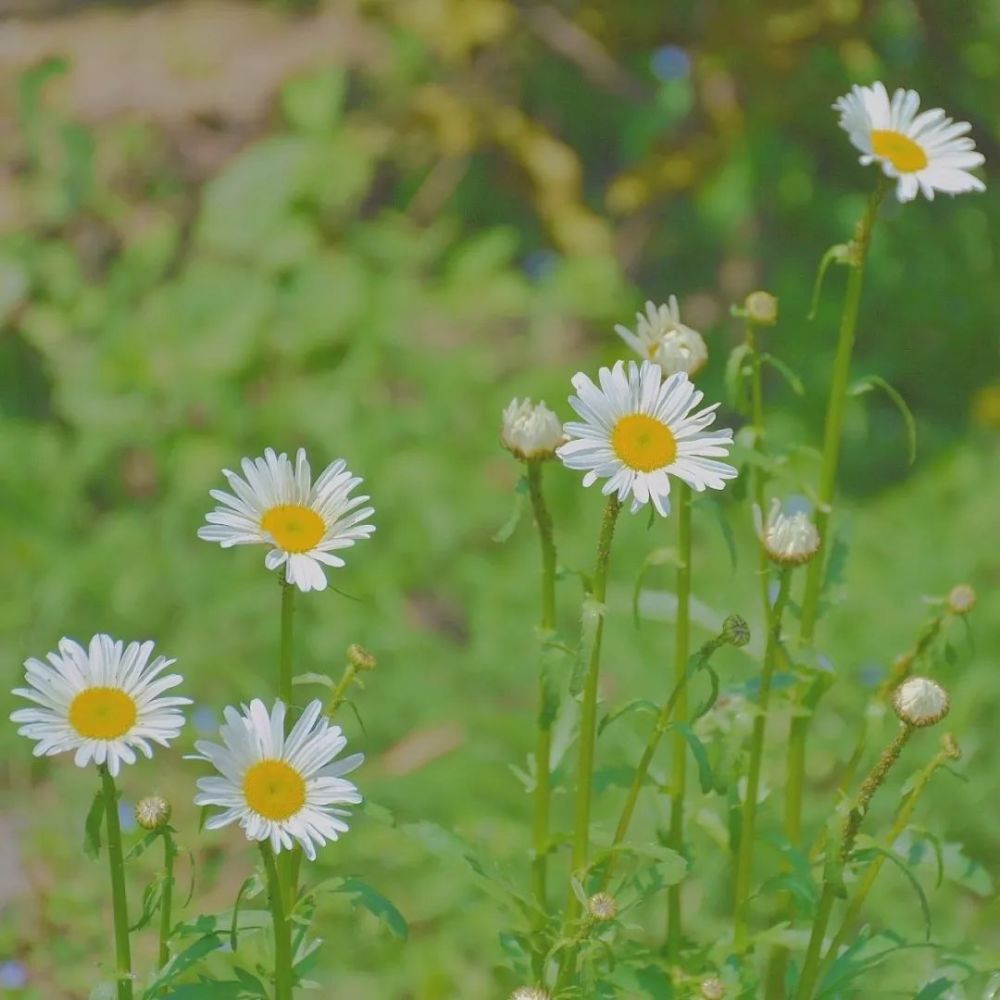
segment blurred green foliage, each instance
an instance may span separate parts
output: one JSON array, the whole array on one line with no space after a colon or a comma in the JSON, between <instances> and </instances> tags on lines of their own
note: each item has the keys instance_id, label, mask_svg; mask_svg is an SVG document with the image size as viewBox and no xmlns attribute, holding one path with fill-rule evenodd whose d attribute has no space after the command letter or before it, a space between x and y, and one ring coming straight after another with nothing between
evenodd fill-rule
<instances>
[{"instance_id":1,"label":"blurred green foliage","mask_svg":"<svg viewBox=\"0 0 1000 1000\"><path fill-rule=\"evenodd\" d=\"M721 396L725 350L740 337L727 310L755 286L779 295L783 321L768 337L808 388L800 401L776 373L767 386L776 440L818 439L842 277L831 274L815 322L806 323L815 265L825 248L846 238L873 180L837 129L829 104L855 80L915 86L927 101L971 122L991 176L998 158L1000 9L991 4L834 0L810 3L518 5L501 0L386 0L362 7L380 55L355 67L327 66L289 79L265 128L202 178L155 124L121 119L83 126L52 96L73 66L51 59L20 77L17 146L5 155L11 193L0 243L0 446L4 466L2 638L8 690L26 657L51 649L61 635L153 636L178 661L199 704L183 746L125 775L126 801L157 789L171 797L183 841L198 857L198 905L230 907L252 861L239 836L198 835L190 766L180 756L228 704L270 685L277 648L278 587L255 551L221 553L194 538L222 469L264 448L308 447L316 465L342 454L367 481L377 509L377 536L351 551L332 592L304 601L299 671L338 672L348 642L364 642L380 661L345 728L370 759L358 780L371 800L402 818L398 829L373 807L319 864L333 874L361 874L404 912L411 930L405 945L341 898L324 899L322 986L346 997L497 997L510 987L497 937L510 923L454 865L426 820L488 845L517 881L526 877L526 797L512 774L531 745L535 547L526 523L502 547L491 539L508 514L518 470L495 445L499 411L512 395L541 394L564 415L569 375L620 353L611 329L645 299L679 293L687 320L705 331L713 354L705 391ZM932 894L936 938L958 952L978 943L975 970L1000 961L997 935L993 718L1000 692L992 651L1000 634L995 528L997 406L981 396L969 429L969 394L997 379L996 197L988 195L888 208L874 238L855 369L883 376L907 398L919 425L919 465L911 471L898 412L876 393L853 403L845 448L846 480L854 497L844 582L852 598L831 608L822 639L837 671L811 769L814 827L826 817L832 767L854 740L860 704L925 618L920 598L968 578L981 592L975 640L940 654L969 784L936 779L920 820L977 863L963 868L950 846L948 878ZM5 897L0 953L28 965L27 998L83 997L101 975L108 916L95 910L103 875L78 853L91 788L66 760L31 762L9 726L3 730L4 830L26 875ZM607 698L649 697L649 679L668 670L669 630L650 621L632 630L628 597L647 553L669 542L636 518L623 524L613 571ZM756 622L753 577L733 574L712 503L697 505L698 590L707 626L731 609ZM698 937L708 940L724 926L727 866L710 864L727 811L722 795L700 801ZM571 473L548 473L563 564L587 568L599 507ZM942 975L967 976L925 950L888 959L858 995L906 995ZM869 908L875 926L919 938L922 924L909 887L887 872ZM645 731L640 718L617 725L601 743L608 760L633 761ZM579 584L570 572L561 583L564 632L573 635ZM745 689L745 661L734 651L722 667L730 695ZM741 564L751 562L748 524L735 524ZM664 915L655 906L641 917L655 939ZM647 574L647 587L670 586L663 566ZM649 835L662 819L651 801L643 818ZM610 765L605 796L619 795Z\"/></svg>"}]
</instances>

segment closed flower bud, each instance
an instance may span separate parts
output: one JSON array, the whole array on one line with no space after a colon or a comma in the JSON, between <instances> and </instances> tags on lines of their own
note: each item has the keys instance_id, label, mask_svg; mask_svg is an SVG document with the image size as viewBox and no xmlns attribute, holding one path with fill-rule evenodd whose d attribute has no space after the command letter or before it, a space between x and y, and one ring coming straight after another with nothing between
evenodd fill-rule
<instances>
[{"instance_id":1,"label":"closed flower bud","mask_svg":"<svg viewBox=\"0 0 1000 1000\"><path fill-rule=\"evenodd\" d=\"M963 616L971 612L976 604L977 598L975 590L969 584L959 584L952 588L947 599L948 608L954 614Z\"/></svg>"},{"instance_id":2,"label":"closed flower bud","mask_svg":"<svg viewBox=\"0 0 1000 1000\"><path fill-rule=\"evenodd\" d=\"M590 897L587 904L588 913L597 921L602 922L614 920L618 913L618 906L613 896L605 892L599 892Z\"/></svg>"},{"instance_id":3,"label":"closed flower bud","mask_svg":"<svg viewBox=\"0 0 1000 1000\"><path fill-rule=\"evenodd\" d=\"M565 441L562 426L556 415L542 402L534 405L529 398L521 401L515 398L503 411L501 430L501 440L505 448L521 460L539 460L553 458L556 448Z\"/></svg>"},{"instance_id":4,"label":"closed flower bud","mask_svg":"<svg viewBox=\"0 0 1000 1000\"><path fill-rule=\"evenodd\" d=\"M778 317L778 298L765 291L760 290L750 293L746 298L744 306L748 319L753 323L760 326L776 324Z\"/></svg>"},{"instance_id":5,"label":"closed flower bud","mask_svg":"<svg viewBox=\"0 0 1000 1000\"><path fill-rule=\"evenodd\" d=\"M952 733L945 733L941 739L941 747L943 752L952 760L957 761L961 759L962 754L959 746Z\"/></svg>"},{"instance_id":6,"label":"closed flower bud","mask_svg":"<svg viewBox=\"0 0 1000 1000\"><path fill-rule=\"evenodd\" d=\"M374 654L358 644L351 644L346 651L347 661L357 671L370 671L376 668L377 662Z\"/></svg>"},{"instance_id":7,"label":"closed flower bud","mask_svg":"<svg viewBox=\"0 0 1000 1000\"><path fill-rule=\"evenodd\" d=\"M510 1000L550 1000L550 993L539 987L522 986L517 988L510 996Z\"/></svg>"},{"instance_id":8,"label":"closed flower bud","mask_svg":"<svg viewBox=\"0 0 1000 1000\"><path fill-rule=\"evenodd\" d=\"M745 619L736 614L731 614L724 620L722 631L722 637L725 642L737 647L742 647L749 643L751 636L749 627Z\"/></svg>"},{"instance_id":9,"label":"closed flower bud","mask_svg":"<svg viewBox=\"0 0 1000 1000\"><path fill-rule=\"evenodd\" d=\"M704 1000L723 1000L726 995L726 990L721 980L717 977L713 976L703 980L700 986L700 997Z\"/></svg>"},{"instance_id":10,"label":"closed flower bud","mask_svg":"<svg viewBox=\"0 0 1000 1000\"><path fill-rule=\"evenodd\" d=\"M809 561L820 548L820 536L808 514L803 510L787 513L783 510L780 501L774 499L765 523L759 506L754 505L754 518L757 534L769 558L781 566L797 566Z\"/></svg>"},{"instance_id":11,"label":"closed flower bud","mask_svg":"<svg viewBox=\"0 0 1000 1000\"><path fill-rule=\"evenodd\" d=\"M902 683L896 690L893 696L893 707L898 717L907 725L921 727L932 725L943 719L949 709L949 699L946 690L934 681L923 677L911 677Z\"/></svg>"},{"instance_id":12,"label":"closed flower bud","mask_svg":"<svg viewBox=\"0 0 1000 1000\"><path fill-rule=\"evenodd\" d=\"M141 828L152 831L165 826L169 821L172 812L170 804L163 798L159 796L150 796L140 800L135 807L135 820Z\"/></svg>"}]
</instances>

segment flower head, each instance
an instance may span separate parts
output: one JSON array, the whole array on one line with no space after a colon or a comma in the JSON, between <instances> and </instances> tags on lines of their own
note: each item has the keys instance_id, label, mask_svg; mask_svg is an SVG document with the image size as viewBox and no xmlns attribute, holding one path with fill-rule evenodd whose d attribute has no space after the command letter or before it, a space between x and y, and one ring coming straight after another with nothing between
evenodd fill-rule
<instances>
[{"instance_id":1,"label":"flower head","mask_svg":"<svg viewBox=\"0 0 1000 1000\"><path fill-rule=\"evenodd\" d=\"M819 533L805 510L785 510L779 500L774 499L765 524L760 507L754 506L754 517L757 534L769 558L780 565L793 566L807 562L815 555L821 544Z\"/></svg>"},{"instance_id":2,"label":"flower head","mask_svg":"<svg viewBox=\"0 0 1000 1000\"><path fill-rule=\"evenodd\" d=\"M731 430L705 431L714 421L717 404L692 413L704 397L682 371L665 378L657 365L646 360L640 365L618 361L612 369L602 368L599 373L599 387L581 372L572 379L578 395L570 397L570 404L583 421L567 423L564 428L570 440L556 451L567 468L585 470L584 485L590 487L598 478L605 479L604 495L616 494L623 502L631 493L633 513L650 501L661 516L669 513L670 475L677 476L695 490L720 489L738 473L734 467L714 459L727 456L733 439Z\"/></svg>"},{"instance_id":3,"label":"flower head","mask_svg":"<svg viewBox=\"0 0 1000 1000\"><path fill-rule=\"evenodd\" d=\"M340 567L345 563L334 551L351 547L356 540L369 537L376 529L365 521L374 513L367 495L350 496L362 480L349 472L342 458L330 464L314 482L304 449L298 449L294 465L285 453L277 454L269 447L262 458L242 460L243 476L222 470L236 496L216 489L209 494L221 504L206 516L207 524L197 531L202 540L218 542L223 548L246 544L263 544L272 546L265 558L266 568L274 570L284 566L287 581L303 591L326 589L327 581L323 566Z\"/></svg>"},{"instance_id":4,"label":"flower head","mask_svg":"<svg viewBox=\"0 0 1000 1000\"><path fill-rule=\"evenodd\" d=\"M170 804L160 796L150 796L139 800L135 808L135 816L137 824L142 828L151 831L165 826L169 821L172 812Z\"/></svg>"},{"instance_id":5,"label":"flower head","mask_svg":"<svg viewBox=\"0 0 1000 1000\"><path fill-rule=\"evenodd\" d=\"M742 616L735 614L729 614L724 621L721 636L724 641L736 647L742 647L749 643L751 636L749 627L746 621Z\"/></svg>"},{"instance_id":6,"label":"flower head","mask_svg":"<svg viewBox=\"0 0 1000 1000\"><path fill-rule=\"evenodd\" d=\"M510 1000L550 1000L550 994L545 990L539 987L523 986L517 988L510 996Z\"/></svg>"},{"instance_id":7,"label":"flower head","mask_svg":"<svg viewBox=\"0 0 1000 1000\"><path fill-rule=\"evenodd\" d=\"M209 818L206 828L217 829L238 821L250 841L269 841L274 852L292 848L297 840L310 860L315 859L316 847L335 840L349 828L344 819L350 813L341 806L360 803L361 797L355 785L342 777L361 765L364 756L358 753L334 762L347 743L340 727L329 723L322 713L323 705L318 699L309 704L286 738L284 734L285 705L278 700L270 713L261 700L255 699L241 711L227 706L220 732L222 743L197 741L195 758L210 762L221 775L198 779L195 804L221 806L224 811Z\"/></svg>"},{"instance_id":8,"label":"flower head","mask_svg":"<svg viewBox=\"0 0 1000 1000\"><path fill-rule=\"evenodd\" d=\"M32 657L25 662L27 688L16 688L13 693L34 702L37 707L16 710L9 718L20 725L19 733L37 741L33 754L44 757L73 749L75 765L85 768L91 761L107 767L113 777L118 775L122 763L134 764L138 748L147 758L152 756L151 741L165 747L177 736L185 721L178 707L192 703L185 697L161 697L162 693L183 682L180 674L161 675L175 661L159 656L150 663L154 642L124 644L102 633L91 638L88 650L69 638L60 639L58 652L49 652L46 663Z\"/></svg>"},{"instance_id":9,"label":"flower head","mask_svg":"<svg viewBox=\"0 0 1000 1000\"><path fill-rule=\"evenodd\" d=\"M636 313L636 328L634 332L624 325L616 325L615 330L622 338L641 358L658 364L665 375L684 372L693 377L708 360L707 346L699 332L681 323L677 297L672 295L666 304L656 305L651 301L647 301L644 314Z\"/></svg>"},{"instance_id":10,"label":"flower head","mask_svg":"<svg viewBox=\"0 0 1000 1000\"><path fill-rule=\"evenodd\" d=\"M949 709L949 698L944 688L932 680L922 677L911 677L904 681L893 694L893 707L898 717L909 726L921 727L932 725L944 718Z\"/></svg>"},{"instance_id":11,"label":"flower head","mask_svg":"<svg viewBox=\"0 0 1000 1000\"><path fill-rule=\"evenodd\" d=\"M947 604L949 609L953 614L961 616L967 615L974 609L977 599L976 591L969 584L958 584L948 593Z\"/></svg>"},{"instance_id":12,"label":"flower head","mask_svg":"<svg viewBox=\"0 0 1000 1000\"><path fill-rule=\"evenodd\" d=\"M723 1000L726 994L725 986L718 977L712 976L702 981L700 985L700 996L705 1000Z\"/></svg>"},{"instance_id":13,"label":"flower head","mask_svg":"<svg viewBox=\"0 0 1000 1000\"><path fill-rule=\"evenodd\" d=\"M968 172L984 162L983 154L975 151L974 141L965 134L972 128L968 122L955 122L941 109L931 109L917 115L920 99L916 91L897 89L890 100L883 83L877 82L870 87L854 85L850 93L836 100L834 107L840 114L839 124L848 134L851 142L861 153L860 162L865 165L878 161L886 176L897 180L896 195L903 202L914 199L920 190L928 199L933 199L935 190L950 194L985 190L983 182Z\"/></svg>"},{"instance_id":14,"label":"flower head","mask_svg":"<svg viewBox=\"0 0 1000 1000\"><path fill-rule=\"evenodd\" d=\"M529 398L521 401L515 398L502 412L501 439L504 446L518 458L524 460L539 460L552 458L556 449L565 439L559 419L542 401L534 405Z\"/></svg>"},{"instance_id":15,"label":"flower head","mask_svg":"<svg viewBox=\"0 0 1000 1000\"><path fill-rule=\"evenodd\" d=\"M776 324L778 317L778 300L774 295L762 290L758 290L749 294L745 299L744 308L746 315L751 322L759 326L770 326Z\"/></svg>"},{"instance_id":16,"label":"flower head","mask_svg":"<svg viewBox=\"0 0 1000 1000\"><path fill-rule=\"evenodd\" d=\"M587 909L592 918L599 922L605 922L613 920L617 917L619 911L617 902L612 895L606 892L598 892L589 897L587 904Z\"/></svg>"}]
</instances>

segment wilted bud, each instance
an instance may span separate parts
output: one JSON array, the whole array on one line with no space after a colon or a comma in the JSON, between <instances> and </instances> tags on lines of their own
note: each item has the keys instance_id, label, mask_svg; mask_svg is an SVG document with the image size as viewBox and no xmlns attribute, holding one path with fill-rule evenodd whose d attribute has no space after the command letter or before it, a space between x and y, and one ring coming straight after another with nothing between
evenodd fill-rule
<instances>
[{"instance_id":1,"label":"wilted bud","mask_svg":"<svg viewBox=\"0 0 1000 1000\"><path fill-rule=\"evenodd\" d=\"M749 643L751 635L747 621L737 614L730 614L724 621L721 635L724 641L736 647L742 647Z\"/></svg>"},{"instance_id":2,"label":"wilted bud","mask_svg":"<svg viewBox=\"0 0 1000 1000\"><path fill-rule=\"evenodd\" d=\"M557 416L542 402L534 405L529 398L521 401L515 398L505 409L502 416L501 435L502 444L518 458L524 460L539 460L552 458L557 447L563 443L564 437L562 426Z\"/></svg>"},{"instance_id":3,"label":"wilted bud","mask_svg":"<svg viewBox=\"0 0 1000 1000\"><path fill-rule=\"evenodd\" d=\"M170 804L163 798L159 796L150 796L140 800L135 807L135 815L136 821L141 828L148 830L159 829L168 823L172 812Z\"/></svg>"},{"instance_id":4,"label":"wilted bud","mask_svg":"<svg viewBox=\"0 0 1000 1000\"><path fill-rule=\"evenodd\" d=\"M901 721L915 727L923 727L932 725L938 722L949 712L949 699L946 690L934 681L923 677L911 677L902 683L896 690L893 696L893 707Z\"/></svg>"},{"instance_id":5,"label":"wilted bud","mask_svg":"<svg viewBox=\"0 0 1000 1000\"><path fill-rule=\"evenodd\" d=\"M587 906L588 911L595 920L602 922L614 920L618 913L618 905L613 896L605 892L600 892L593 895L588 899Z\"/></svg>"},{"instance_id":6,"label":"wilted bud","mask_svg":"<svg viewBox=\"0 0 1000 1000\"><path fill-rule=\"evenodd\" d=\"M778 317L778 298L765 291L760 290L750 293L746 298L744 306L748 319L753 323L760 326L776 324Z\"/></svg>"},{"instance_id":7,"label":"wilted bud","mask_svg":"<svg viewBox=\"0 0 1000 1000\"><path fill-rule=\"evenodd\" d=\"M943 752L952 760L957 761L961 759L961 750L956 741L953 733L945 733L941 739L941 747Z\"/></svg>"},{"instance_id":8,"label":"wilted bud","mask_svg":"<svg viewBox=\"0 0 1000 1000\"><path fill-rule=\"evenodd\" d=\"M726 995L726 990L721 980L717 977L713 976L703 980L700 986L700 996L705 1000L723 1000Z\"/></svg>"},{"instance_id":9,"label":"wilted bud","mask_svg":"<svg viewBox=\"0 0 1000 1000\"><path fill-rule=\"evenodd\" d=\"M510 996L510 1000L550 1000L550 994L545 990L539 987L522 986L517 988Z\"/></svg>"},{"instance_id":10,"label":"wilted bud","mask_svg":"<svg viewBox=\"0 0 1000 1000\"><path fill-rule=\"evenodd\" d=\"M351 644L346 651L347 661L357 672L375 670L377 662L374 654L358 644Z\"/></svg>"},{"instance_id":11,"label":"wilted bud","mask_svg":"<svg viewBox=\"0 0 1000 1000\"><path fill-rule=\"evenodd\" d=\"M818 531L807 513L803 510L787 513L782 508L781 502L774 498L765 523L759 506L754 505L754 521L758 536L769 558L781 566L797 566L809 561L819 549L821 540Z\"/></svg>"},{"instance_id":12,"label":"wilted bud","mask_svg":"<svg viewBox=\"0 0 1000 1000\"><path fill-rule=\"evenodd\" d=\"M975 590L969 584L959 584L952 588L947 599L947 603L951 612L957 615L963 616L971 612L976 604L977 598Z\"/></svg>"}]
</instances>

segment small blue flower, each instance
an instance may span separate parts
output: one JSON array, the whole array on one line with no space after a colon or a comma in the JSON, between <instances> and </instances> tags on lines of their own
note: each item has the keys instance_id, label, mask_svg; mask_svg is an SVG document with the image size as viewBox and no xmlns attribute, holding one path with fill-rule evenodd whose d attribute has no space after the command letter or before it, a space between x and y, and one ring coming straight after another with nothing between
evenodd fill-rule
<instances>
[{"instance_id":1,"label":"small blue flower","mask_svg":"<svg viewBox=\"0 0 1000 1000\"><path fill-rule=\"evenodd\" d=\"M28 970L24 964L19 961L12 959L0 962L0 989L7 990L16 990L24 988L29 980Z\"/></svg>"}]
</instances>

